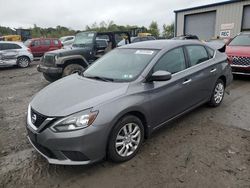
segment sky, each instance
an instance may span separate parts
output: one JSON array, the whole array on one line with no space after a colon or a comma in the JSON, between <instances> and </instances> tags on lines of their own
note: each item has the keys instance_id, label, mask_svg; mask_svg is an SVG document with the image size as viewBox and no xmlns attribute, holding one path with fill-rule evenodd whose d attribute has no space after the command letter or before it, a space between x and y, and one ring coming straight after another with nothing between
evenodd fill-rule
<instances>
[{"instance_id":1,"label":"sky","mask_svg":"<svg viewBox=\"0 0 250 188\"><path fill-rule=\"evenodd\" d=\"M102 21L113 21L118 25L135 25L148 27L152 20L157 21L161 29L163 24L169 24L173 22L175 17L173 11L175 10L224 1L226 0L0 0L0 26L7 26L13 28L30 28L35 24L40 27L55 27L58 25L65 26L77 30L84 30L87 25L91 25L95 22L99 23Z\"/></svg>"}]
</instances>

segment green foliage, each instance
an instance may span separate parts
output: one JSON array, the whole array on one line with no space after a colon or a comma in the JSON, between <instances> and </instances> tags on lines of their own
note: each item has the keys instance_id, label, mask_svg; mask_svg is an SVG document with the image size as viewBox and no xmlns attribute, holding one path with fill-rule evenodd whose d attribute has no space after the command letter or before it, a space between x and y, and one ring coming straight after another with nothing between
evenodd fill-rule
<instances>
[{"instance_id":1,"label":"green foliage","mask_svg":"<svg viewBox=\"0 0 250 188\"><path fill-rule=\"evenodd\" d=\"M156 21L152 21L150 25L149 26L149 33L150 33L154 36L159 37L159 35L160 31L158 27L158 23Z\"/></svg>"},{"instance_id":2,"label":"green foliage","mask_svg":"<svg viewBox=\"0 0 250 188\"><path fill-rule=\"evenodd\" d=\"M88 31L106 32L107 31L130 31L133 29L138 28L143 30L143 32L148 32L155 36L155 37L159 37L160 31L158 27L158 23L156 21L152 21L148 29L144 26L140 27L136 25L125 25L127 26L122 25L118 25L116 24L112 21L108 21L108 22L103 21L99 23L94 22L91 26L87 25L85 29ZM66 27L60 26L58 26L54 28L51 27L47 28L42 28L34 24L34 25L31 29L32 36L33 38L46 37L52 37L59 38L63 36L71 35L75 35L76 33L81 31L76 31ZM172 38L174 34L174 24L168 25L163 24L163 37L170 38ZM8 35L16 33L10 28L8 27L1 27L0 25L0 36L3 35Z\"/></svg>"},{"instance_id":3,"label":"green foliage","mask_svg":"<svg viewBox=\"0 0 250 188\"><path fill-rule=\"evenodd\" d=\"M99 24L95 22L91 26L87 25L85 29L87 30L85 31L95 31L99 32L116 31L130 31L132 27L133 28L137 27L139 26L133 26L129 25L125 26L115 24L113 21L110 21L108 22L103 21L99 23Z\"/></svg>"},{"instance_id":4,"label":"green foliage","mask_svg":"<svg viewBox=\"0 0 250 188\"><path fill-rule=\"evenodd\" d=\"M59 38L63 36L72 35L73 35L77 32L66 27L60 26L55 27L57 28L44 28L38 27L35 23L33 28L31 28L32 38L48 37ZM1 27L0 25L0 36L3 35L8 35L15 34L15 31L8 27Z\"/></svg>"},{"instance_id":5,"label":"green foliage","mask_svg":"<svg viewBox=\"0 0 250 188\"><path fill-rule=\"evenodd\" d=\"M57 28L43 28L39 27L35 24L33 28L31 28L32 37L35 38L44 37L48 37L59 38L63 36L72 35L73 35L77 32L66 27L60 26L55 27Z\"/></svg>"},{"instance_id":6,"label":"green foliage","mask_svg":"<svg viewBox=\"0 0 250 188\"><path fill-rule=\"evenodd\" d=\"M14 32L11 28L7 27L1 27L0 25L0 36L5 35L10 35L14 33Z\"/></svg>"},{"instance_id":7,"label":"green foliage","mask_svg":"<svg viewBox=\"0 0 250 188\"><path fill-rule=\"evenodd\" d=\"M163 33L163 37L170 39L168 38L173 38L174 36L174 23L173 23L169 25L164 24L163 27L163 32L162 35Z\"/></svg>"}]
</instances>

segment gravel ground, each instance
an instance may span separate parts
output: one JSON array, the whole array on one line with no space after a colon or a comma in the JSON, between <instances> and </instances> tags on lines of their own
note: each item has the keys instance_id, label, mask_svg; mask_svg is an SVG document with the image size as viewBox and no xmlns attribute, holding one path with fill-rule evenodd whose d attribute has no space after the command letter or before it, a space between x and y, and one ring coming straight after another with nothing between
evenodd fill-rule
<instances>
[{"instance_id":1,"label":"gravel ground","mask_svg":"<svg viewBox=\"0 0 250 188\"><path fill-rule=\"evenodd\" d=\"M0 188L5 187L47 187L82 187L195 187L250 187L250 83L250 78L238 77L228 89L231 93L226 95L223 104L217 108L210 108L203 106L188 114L174 123L159 130L146 140L141 150L135 158L127 162L120 164L115 164L107 161L103 161L93 165L87 166L65 166L51 165L33 149L26 139L25 119L28 104L34 94L49 84L43 78L41 74L36 71L37 62L27 69L9 68L0 70L0 167Z\"/></svg>"}]
</instances>

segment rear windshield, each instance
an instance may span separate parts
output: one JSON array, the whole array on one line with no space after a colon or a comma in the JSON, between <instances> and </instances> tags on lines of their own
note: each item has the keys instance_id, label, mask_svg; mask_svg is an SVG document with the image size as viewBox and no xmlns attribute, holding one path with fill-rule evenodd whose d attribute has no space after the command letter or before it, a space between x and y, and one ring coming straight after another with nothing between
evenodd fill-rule
<instances>
[{"instance_id":1,"label":"rear windshield","mask_svg":"<svg viewBox=\"0 0 250 188\"><path fill-rule=\"evenodd\" d=\"M250 46L250 35L241 35L237 36L230 42L229 46Z\"/></svg>"}]
</instances>

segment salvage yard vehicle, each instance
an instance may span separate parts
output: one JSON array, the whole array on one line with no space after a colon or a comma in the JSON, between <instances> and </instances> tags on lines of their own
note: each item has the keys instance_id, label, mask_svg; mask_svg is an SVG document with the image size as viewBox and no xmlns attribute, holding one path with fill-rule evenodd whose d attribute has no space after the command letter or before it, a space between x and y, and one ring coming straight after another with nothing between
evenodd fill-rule
<instances>
[{"instance_id":1,"label":"salvage yard vehicle","mask_svg":"<svg viewBox=\"0 0 250 188\"><path fill-rule=\"evenodd\" d=\"M43 73L46 80L52 82L62 77L67 76L71 74L77 73L81 74L87 67L97 59L114 48L116 48L119 41L120 36L126 36L130 44L130 36L128 32L95 32L89 31L87 32L81 32L77 34L71 49L64 49L58 50L51 52L46 53L41 60L41 64L37 68L38 71Z\"/></svg>"},{"instance_id":2,"label":"salvage yard vehicle","mask_svg":"<svg viewBox=\"0 0 250 188\"><path fill-rule=\"evenodd\" d=\"M14 42L0 41L0 67L7 67L17 65L22 68L24 68L28 67L33 60L33 56L29 49L22 43L20 42Z\"/></svg>"},{"instance_id":3,"label":"salvage yard vehicle","mask_svg":"<svg viewBox=\"0 0 250 188\"><path fill-rule=\"evenodd\" d=\"M231 41L227 46L226 49L226 53L228 56L229 57L233 73L233 74L242 75L250 75L250 32L243 32L238 35L233 39Z\"/></svg>"},{"instance_id":4,"label":"salvage yard vehicle","mask_svg":"<svg viewBox=\"0 0 250 188\"><path fill-rule=\"evenodd\" d=\"M33 39L30 39L24 42L24 43L27 47L31 49L31 51L34 57L40 57L44 55L44 53L55 50L60 49L61 49L63 45L62 44L60 40L55 38L37 38Z\"/></svg>"},{"instance_id":5,"label":"salvage yard vehicle","mask_svg":"<svg viewBox=\"0 0 250 188\"><path fill-rule=\"evenodd\" d=\"M62 37L59 39L63 45L64 46L69 46L73 44L75 37L76 36L65 36L63 37Z\"/></svg>"},{"instance_id":6,"label":"salvage yard vehicle","mask_svg":"<svg viewBox=\"0 0 250 188\"><path fill-rule=\"evenodd\" d=\"M144 37L141 36L139 37L131 37L131 43L141 42L151 40L156 40L156 38L152 36L142 36ZM123 45L126 45L127 43L126 39L124 39L120 41L117 45L119 47Z\"/></svg>"},{"instance_id":7,"label":"salvage yard vehicle","mask_svg":"<svg viewBox=\"0 0 250 188\"><path fill-rule=\"evenodd\" d=\"M207 103L213 107L219 106L223 100L225 89L232 81L232 71L225 54L213 49L198 41L184 40L156 40L126 45L115 49L98 60L93 64L81 75L75 74L59 80L51 84L38 93L29 104L27 120L28 139L35 149L51 163L67 165L82 165L95 162L107 157L115 162L127 161L134 157L142 145L143 140L149 136L155 130L172 121L203 104Z\"/></svg>"}]
</instances>

